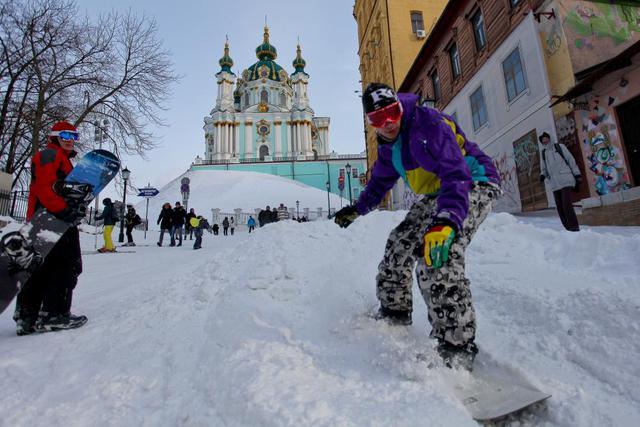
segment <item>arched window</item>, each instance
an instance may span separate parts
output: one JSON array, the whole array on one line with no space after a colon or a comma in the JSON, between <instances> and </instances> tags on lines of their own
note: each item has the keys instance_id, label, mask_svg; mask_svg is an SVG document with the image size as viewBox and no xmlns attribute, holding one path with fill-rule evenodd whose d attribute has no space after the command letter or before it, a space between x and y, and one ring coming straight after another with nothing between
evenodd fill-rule
<instances>
[{"instance_id":1,"label":"arched window","mask_svg":"<svg viewBox=\"0 0 640 427\"><path fill-rule=\"evenodd\" d=\"M318 153L316 149L311 150L313 151L314 160L318 160Z\"/></svg>"},{"instance_id":2,"label":"arched window","mask_svg":"<svg viewBox=\"0 0 640 427\"><path fill-rule=\"evenodd\" d=\"M249 92L247 91L244 96L244 102L245 108L249 106L249 101L250 103L249 96Z\"/></svg>"},{"instance_id":3,"label":"arched window","mask_svg":"<svg viewBox=\"0 0 640 427\"><path fill-rule=\"evenodd\" d=\"M259 151L259 157L262 162L266 156L269 156L269 149L267 145L261 145Z\"/></svg>"},{"instance_id":4,"label":"arched window","mask_svg":"<svg viewBox=\"0 0 640 427\"><path fill-rule=\"evenodd\" d=\"M264 89L261 91L260 98L262 103L268 103L268 93L266 89Z\"/></svg>"},{"instance_id":5,"label":"arched window","mask_svg":"<svg viewBox=\"0 0 640 427\"><path fill-rule=\"evenodd\" d=\"M282 107L286 107L286 95L284 91L283 90L280 94L280 106Z\"/></svg>"}]
</instances>

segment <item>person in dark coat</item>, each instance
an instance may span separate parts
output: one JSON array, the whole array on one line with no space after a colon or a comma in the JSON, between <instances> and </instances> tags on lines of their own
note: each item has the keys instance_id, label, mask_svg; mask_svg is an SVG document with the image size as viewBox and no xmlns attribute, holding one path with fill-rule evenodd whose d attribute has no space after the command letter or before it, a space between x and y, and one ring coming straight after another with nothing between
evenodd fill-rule
<instances>
[{"instance_id":1,"label":"person in dark coat","mask_svg":"<svg viewBox=\"0 0 640 427\"><path fill-rule=\"evenodd\" d=\"M193 240L193 227L192 227L190 222L192 218L196 218L197 217L193 208L192 207L186 217L185 224L185 241L187 237L187 235L189 236L189 240Z\"/></svg>"},{"instance_id":2,"label":"person in dark coat","mask_svg":"<svg viewBox=\"0 0 640 427\"><path fill-rule=\"evenodd\" d=\"M176 238L180 238L177 246L182 246L183 234L183 228L187 214L183 206L182 207L180 202L176 202L173 211L173 223L172 242L171 246L175 245Z\"/></svg>"},{"instance_id":3,"label":"person in dark coat","mask_svg":"<svg viewBox=\"0 0 640 427\"><path fill-rule=\"evenodd\" d=\"M218 235L219 233L219 226L216 222L212 227L212 230L214 235Z\"/></svg>"},{"instance_id":4,"label":"person in dark coat","mask_svg":"<svg viewBox=\"0 0 640 427\"><path fill-rule=\"evenodd\" d=\"M234 217L231 217L229 222L230 232L231 235L234 235L235 225L235 221Z\"/></svg>"},{"instance_id":5,"label":"person in dark coat","mask_svg":"<svg viewBox=\"0 0 640 427\"><path fill-rule=\"evenodd\" d=\"M229 220L228 217L225 217L222 224L223 226L223 235L228 235L229 224Z\"/></svg>"},{"instance_id":6,"label":"person in dark coat","mask_svg":"<svg viewBox=\"0 0 640 427\"><path fill-rule=\"evenodd\" d=\"M161 229L159 239L157 243L158 246L162 246L163 238L165 232L168 232L173 241L172 231L173 219L173 212L170 204L168 202L164 204L157 220L157 224L159 224Z\"/></svg>"},{"instance_id":7,"label":"person in dark coat","mask_svg":"<svg viewBox=\"0 0 640 427\"><path fill-rule=\"evenodd\" d=\"M278 214L277 208L275 206L277 205L274 205L274 207L271 211L270 216L270 222L274 222L272 223L278 222L279 219Z\"/></svg>"},{"instance_id":8,"label":"person in dark coat","mask_svg":"<svg viewBox=\"0 0 640 427\"><path fill-rule=\"evenodd\" d=\"M103 253L108 252L115 252L116 250L111 237L113 229L116 223L116 219L114 213L114 208L113 203L110 198L105 198L103 201L104 209L100 215L96 215L95 220L104 220L104 231L103 235L104 239L104 246L97 251Z\"/></svg>"},{"instance_id":9,"label":"person in dark coat","mask_svg":"<svg viewBox=\"0 0 640 427\"><path fill-rule=\"evenodd\" d=\"M76 328L87 323L87 316L75 316L70 312L73 294L79 276L82 272L82 261L78 229L76 225L85 214L86 204L64 193L58 184L74 169L70 159L75 156L74 145L79 139L79 134L73 125L65 121L54 124L49 134L47 147L35 154L31 162L31 181L29 195L27 217L28 222L41 208L72 224L51 250L38 270L33 273L17 295L14 317L17 335L27 335L31 333Z\"/></svg>"},{"instance_id":10,"label":"person in dark coat","mask_svg":"<svg viewBox=\"0 0 640 427\"><path fill-rule=\"evenodd\" d=\"M261 210L259 214L258 215L258 222L260 227L262 227L267 224L271 222L271 213L270 206L267 205L265 210Z\"/></svg>"},{"instance_id":11,"label":"person in dark coat","mask_svg":"<svg viewBox=\"0 0 640 427\"><path fill-rule=\"evenodd\" d=\"M132 231L134 227L142 223L140 216L136 212L132 205L127 205L127 213L125 217L126 233L127 238L127 242L124 246L136 246L133 240Z\"/></svg>"}]
</instances>

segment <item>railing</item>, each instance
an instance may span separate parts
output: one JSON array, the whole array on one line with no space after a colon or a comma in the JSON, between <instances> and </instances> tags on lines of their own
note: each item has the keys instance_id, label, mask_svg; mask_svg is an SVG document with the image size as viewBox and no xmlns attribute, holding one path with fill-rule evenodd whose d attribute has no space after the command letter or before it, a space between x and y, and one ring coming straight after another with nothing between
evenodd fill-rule
<instances>
[{"instance_id":1,"label":"railing","mask_svg":"<svg viewBox=\"0 0 640 427\"><path fill-rule=\"evenodd\" d=\"M25 221L28 205L28 191L0 191L0 216L8 216L20 221Z\"/></svg>"},{"instance_id":2,"label":"railing","mask_svg":"<svg viewBox=\"0 0 640 427\"><path fill-rule=\"evenodd\" d=\"M235 223L235 228L246 228L249 216L252 216L258 226L258 216L261 210L262 209L255 209L249 212L238 210L234 212L223 212L217 209L212 209L211 221L211 225L216 224L222 227L222 223L225 217L229 218L229 220L234 217ZM306 208L301 208L299 211L299 218L305 217L309 221L327 220L330 213L326 210L323 210L319 208L314 209ZM298 216L298 212L297 208L289 207L287 210L287 215L286 219L297 220ZM331 214L334 215L337 209L331 208Z\"/></svg>"},{"instance_id":3,"label":"railing","mask_svg":"<svg viewBox=\"0 0 640 427\"><path fill-rule=\"evenodd\" d=\"M194 166L221 165L242 164L260 163L281 162L306 162L319 161L336 160L359 159L366 159L366 155L354 154L331 154L329 155L307 156L291 156L269 157L268 159L254 158L231 159L211 160L201 160L197 163L193 163Z\"/></svg>"}]
</instances>

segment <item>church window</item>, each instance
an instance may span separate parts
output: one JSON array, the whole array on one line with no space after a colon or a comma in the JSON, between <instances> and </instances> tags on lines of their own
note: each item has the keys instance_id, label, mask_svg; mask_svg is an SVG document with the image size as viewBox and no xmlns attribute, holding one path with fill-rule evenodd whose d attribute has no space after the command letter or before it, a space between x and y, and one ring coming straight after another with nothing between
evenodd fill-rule
<instances>
[{"instance_id":1,"label":"church window","mask_svg":"<svg viewBox=\"0 0 640 427\"><path fill-rule=\"evenodd\" d=\"M316 149L313 149L313 154L314 160L318 160L318 153Z\"/></svg>"},{"instance_id":2,"label":"church window","mask_svg":"<svg viewBox=\"0 0 640 427\"><path fill-rule=\"evenodd\" d=\"M286 107L286 95L284 91L280 93L280 106L285 107Z\"/></svg>"},{"instance_id":3,"label":"church window","mask_svg":"<svg viewBox=\"0 0 640 427\"><path fill-rule=\"evenodd\" d=\"M245 107L248 107L249 105L249 93L247 92L245 92L244 101Z\"/></svg>"},{"instance_id":4,"label":"church window","mask_svg":"<svg viewBox=\"0 0 640 427\"><path fill-rule=\"evenodd\" d=\"M264 89L261 91L260 98L262 103L268 103L268 93L266 89Z\"/></svg>"}]
</instances>

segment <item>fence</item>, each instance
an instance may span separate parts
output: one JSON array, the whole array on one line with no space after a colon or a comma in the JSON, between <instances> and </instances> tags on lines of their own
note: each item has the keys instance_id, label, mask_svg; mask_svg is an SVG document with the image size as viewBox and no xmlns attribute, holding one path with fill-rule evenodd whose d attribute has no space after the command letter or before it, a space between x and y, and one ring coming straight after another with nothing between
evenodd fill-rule
<instances>
[{"instance_id":1,"label":"fence","mask_svg":"<svg viewBox=\"0 0 640 427\"><path fill-rule=\"evenodd\" d=\"M26 218L28 203L28 191L0 191L0 216L8 216L20 221L24 221Z\"/></svg>"},{"instance_id":2,"label":"fence","mask_svg":"<svg viewBox=\"0 0 640 427\"><path fill-rule=\"evenodd\" d=\"M217 224L221 225L225 217L231 218L235 219L236 228L242 227L246 227L249 216L253 216L257 223L259 214L262 210L261 208L257 208L252 212L247 212L240 209L234 209L234 212L222 212L221 209L212 209L212 220L211 224ZM295 219L305 217L309 221L328 220L329 212L321 208L317 208L314 210L305 207L299 209L292 207L286 209L288 214L287 219ZM336 210L337 209L331 208L331 215L335 214Z\"/></svg>"},{"instance_id":3,"label":"fence","mask_svg":"<svg viewBox=\"0 0 640 427\"><path fill-rule=\"evenodd\" d=\"M12 217L15 221L23 222L26 220L26 216L28 205L28 191L0 191L0 216L5 216ZM87 214L84 222L90 225L102 225L103 222L99 220L95 220L96 215L100 215L101 211L94 211L93 205L87 210ZM142 223L134 228L140 230L145 230L145 221L142 217Z\"/></svg>"}]
</instances>

